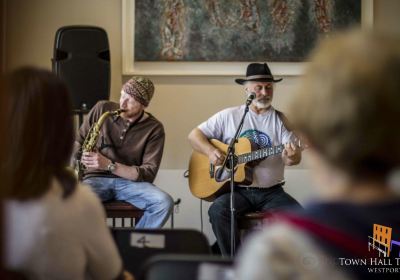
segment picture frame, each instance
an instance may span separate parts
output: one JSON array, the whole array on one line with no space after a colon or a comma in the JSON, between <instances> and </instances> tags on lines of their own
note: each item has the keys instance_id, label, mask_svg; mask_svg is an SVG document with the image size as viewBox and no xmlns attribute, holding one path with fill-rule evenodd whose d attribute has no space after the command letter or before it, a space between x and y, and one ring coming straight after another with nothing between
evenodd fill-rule
<instances>
[{"instance_id":1,"label":"picture frame","mask_svg":"<svg viewBox=\"0 0 400 280\"><path fill-rule=\"evenodd\" d=\"M135 23L134 19L135 9L135 0L122 0L122 75L129 75L158 76L238 76L243 74L248 64L255 61L237 62L186 62L180 61L140 62L134 61L134 37ZM267 62L275 76L296 76L302 74L308 62ZM370 29L373 25L373 0L361 0L361 26L365 29Z\"/></svg>"}]
</instances>

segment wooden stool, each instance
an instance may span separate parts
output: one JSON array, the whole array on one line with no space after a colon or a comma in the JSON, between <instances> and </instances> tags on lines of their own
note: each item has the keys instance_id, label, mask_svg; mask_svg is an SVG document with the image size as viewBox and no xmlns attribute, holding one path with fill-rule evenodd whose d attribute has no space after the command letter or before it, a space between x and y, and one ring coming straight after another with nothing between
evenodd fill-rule
<instances>
[{"instance_id":1,"label":"wooden stool","mask_svg":"<svg viewBox=\"0 0 400 280\"><path fill-rule=\"evenodd\" d=\"M237 218L237 224L239 231L239 233L242 240L248 233L249 233L254 230L260 229L269 219L272 214L268 212L249 212Z\"/></svg>"},{"instance_id":2,"label":"wooden stool","mask_svg":"<svg viewBox=\"0 0 400 280\"><path fill-rule=\"evenodd\" d=\"M143 215L144 211L124 201L119 201L113 200L115 201L108 201L103 203L106 213L107 219L107 223L110 227L115 228L122 228L120 227L129 228L134 228L135 226Z\"/></svg>"}]
</instances>

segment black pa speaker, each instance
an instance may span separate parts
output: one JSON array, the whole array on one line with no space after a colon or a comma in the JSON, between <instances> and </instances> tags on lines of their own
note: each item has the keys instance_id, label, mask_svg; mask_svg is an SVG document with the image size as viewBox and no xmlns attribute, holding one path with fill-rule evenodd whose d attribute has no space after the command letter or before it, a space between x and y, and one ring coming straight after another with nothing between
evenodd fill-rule
<instances>
[{"instance_id":1,"label":"black pa speaker","mask_svg":"<svg viewBox=\"0 0 400 280\"><path fill-rule=\"evenodd\" d=\"M55 39L54 52L52 62L53 72L65 81L69 89L75 111L88 110L94 106L97 101L109 99L110 93L110 54L107 34L105 30L101 28L92 26L66 26L57 30Z\"/></svg>"}]
</instances>

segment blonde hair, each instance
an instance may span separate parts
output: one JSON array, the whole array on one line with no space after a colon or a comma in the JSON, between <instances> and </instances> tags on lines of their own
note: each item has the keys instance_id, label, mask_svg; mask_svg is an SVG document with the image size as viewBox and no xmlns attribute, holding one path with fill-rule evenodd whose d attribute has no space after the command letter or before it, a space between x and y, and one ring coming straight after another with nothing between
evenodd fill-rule
<instances>
[{"instance_id":1,"label":"blonde hair","mask_svg":"<svg viewBox=\"0 0 400 280\"><path fill-rule=\"evenodd\" d=\"M311 144L328 162L344 171L353 178L360 179L364 178L381 180L400 163L400 135L399 131L400 109L400 40L384 35L354 31L334 36L322 42L311 57L311 62L303 80L301 88L291 104L291 115L294 126L307 137Z\"/></svg>"}]
</instances>

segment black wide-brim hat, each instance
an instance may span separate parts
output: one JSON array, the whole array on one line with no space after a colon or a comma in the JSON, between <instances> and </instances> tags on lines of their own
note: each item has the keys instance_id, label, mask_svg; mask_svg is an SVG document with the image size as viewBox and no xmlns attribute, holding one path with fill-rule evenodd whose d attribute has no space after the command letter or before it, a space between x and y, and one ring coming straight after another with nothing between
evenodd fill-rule
<instances>
[{"instance_id":1,"label":"black wide-brim hat","mask_svg":"<svg viewBox=\"0 0 400 280\"><path fill-rule=\"evenodd\" d=\"M242 85L246 82L250 81L261 82L279 82L283 79L274 79L269 67L268 67L267 63L261 64L263 63L252 63L248 65L246 73L246 79L235 79L235 82Z\"/></svg>"}]
</instances>

